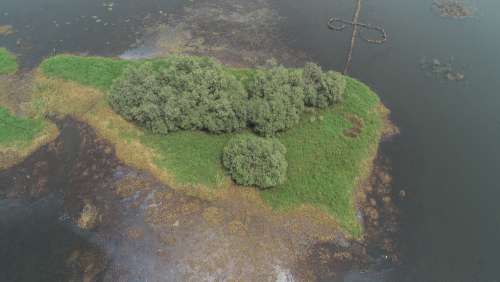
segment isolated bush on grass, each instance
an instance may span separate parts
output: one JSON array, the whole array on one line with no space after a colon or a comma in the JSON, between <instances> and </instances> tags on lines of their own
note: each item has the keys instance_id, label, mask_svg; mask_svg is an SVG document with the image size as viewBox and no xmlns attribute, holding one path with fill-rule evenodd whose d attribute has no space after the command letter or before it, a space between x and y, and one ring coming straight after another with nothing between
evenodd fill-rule
<instances>
[{"instance_id":1,"label":"isolated bush on grass","mask_svg":"<svg viewBox=\"0 0 500 282\"><path fill-rule=\"evenodd\" d=\"M230 140L223 151L223 164L234 181L238 184L246 186L256 186L262 188L269 188L284 183L286 179L286 173L288 165L285 157L286 149L277 139L267 139L248 135L236 137Z\"/></svg>"},{"instance_id":2,"label":"isolated bush on grass","mask_svg":"<svg viewBox=\"0 0 500 282\"><path fill-rule=\"evenodd\" d=\"M291 128L297 124L304 109L304 85L302 76L298 70L288 69L281 67L274 67L268 70L258 70L249 88L249 122L256 133L265 136L272 136L279 132Z\"/></svg>"},{"instance_id":3,"label":"isolated bush on grass","mask_svg":"<svg viewBox=\"0 0 500 282\"><path fill-rule=\"evenodd\" d=\"M310 107L325 108L341 101L346 87L346 79L342 74L332 71L324 72L321 67L313 63L307 63L304 68L304 79L305 87L304 91L305 99L305 104Z\"/></svg>"},{"instance_id":4,"label":"isolated bush on grass","mask_svg":"<svg viewBox=\"0 0 500 282\"><path fill-rule=\"evenodd\" d=\"M246 126L246 93L242 85L218 63L211 59L185 56L172 56L164 64L157 66L147 62L141 65L128 68L123 75L114 82L109 95L109 101L113 109L129 120L134 121L156 133L166 134L173 131L184 130L205 130L216 133L236 131Z\"/></svg>"}]
</instances>

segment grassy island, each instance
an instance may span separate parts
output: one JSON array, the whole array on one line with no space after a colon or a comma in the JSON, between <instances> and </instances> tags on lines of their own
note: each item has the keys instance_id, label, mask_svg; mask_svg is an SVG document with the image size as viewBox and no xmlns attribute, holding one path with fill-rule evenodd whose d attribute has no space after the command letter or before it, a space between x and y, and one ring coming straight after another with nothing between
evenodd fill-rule
<instances>
[{"instance_id":1,"label":"grassy island","mask_svg":"<svg viewBox=\"0 0 500 282\"><path fill-rule=\"evenodd\" d=\"M109 104L109 96L115 80L123 76L129 66L139 67L145 61L129 61L106 58L60 55L45 60L40 66L37 81L37 92L32 102L33 108L40 113L70 114L92 125L100 135L115 144L118 156L127 163L142 169L147 169L174 187L204 187L208 189L220 189L229 185L234 185L223 167L221 158L224 148L232 138L242 135L254 135L253 129L244 128L230 132L211 133L206 130L179 130L160 134L127 120L114 111ZM345 231L355 237L361 235L361 228L356 215L355 192L361 181L368 176L383 133L387 111L378 98L365 84L346 76L344 93L341 101L326 107L305 107L296 124L284 130L277 131L272 137L286 147L287 175L285 182L272 188L258 190L264 200L278 210L288 210L306 205L321 209L333 217ZM259 71L254 69L229 68L224 66L223 71L241 83L247 90L253 78L259 75ZM147 60L153 69L168 66L171 62L167 59ZM260 70L264 76L267 70ZM342 78L337 75L333 80Z\"/></svg>"}]
</instances>

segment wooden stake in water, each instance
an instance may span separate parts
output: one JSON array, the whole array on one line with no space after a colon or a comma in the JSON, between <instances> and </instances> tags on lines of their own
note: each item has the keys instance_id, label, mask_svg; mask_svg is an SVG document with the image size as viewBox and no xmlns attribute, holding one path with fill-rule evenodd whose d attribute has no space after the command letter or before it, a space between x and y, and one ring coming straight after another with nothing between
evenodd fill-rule
<instances>
[{"instance_id":1,"label":"wooden stake in water","mask_svg":"<svg viewBox=\"0 0 500 282\"><path fill-rule=\"evenodd\" d=\"M353 28L350 47L347 57L346 63L345 64L343 74L347 74L350 68L352 57L352 55L355 44L358 31L358 21L361 9L361 0L357 0L356 10L355 11L352 22L353 22Z\"/></svg>"},{"instance_id":2,"label":"wooden stake in water","mask_svg":"<svg viewBox=\"0 0 500 282\"><path fill-rule=\"evenodd\" d=\"M352 56L359 30L360 27L369 30L373 30L378 31L381 35L381 39L368 39L364 37L359 33L361 38L366 42L376 44L380 44L384 43L387 39L387 34L383 28L359 22L359 18L362 4L362 0L355 0L357 1L355 10L352 21L348 21L336 18L330 18L328 22L328 27L333 30L338 31L344 30L348 25L353 26L353 29L351 38L351 42L344 69L343 73L346 74L349 72L351 64Z\"/></svg>"}]
</instances>

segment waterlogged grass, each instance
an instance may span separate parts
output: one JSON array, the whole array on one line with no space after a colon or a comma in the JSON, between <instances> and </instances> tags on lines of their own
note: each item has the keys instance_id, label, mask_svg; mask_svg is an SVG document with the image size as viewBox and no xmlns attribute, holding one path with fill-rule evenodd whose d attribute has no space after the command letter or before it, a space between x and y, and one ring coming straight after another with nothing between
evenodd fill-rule
<instances>
[{"instance_id":1,"label":"waterlogged grass","mask_svg":"<svg viewBox=\"0 0 500 282\"><path fill-rule=\"evenodd\" d=\"M17 117L11 114L7 109L0 106L0 170L10 167L21 161L27 156L43 145L46 144L56 138L58 133L57 127L53 124L44 120L36 118L29 118Z\"/></svg>"},{"instance_id":2,"label":"waterlogged grass","mask_svg":"<svg viewBox=\"0 0 500 282\"><path fill-rule=\"evenodd\" d=\"M19 148L30 144L33 139L41 132L44 127L44 123L42 120L17 117L11 114L6 108L0 107L0 146L5 148L6 147L14 147Z\"/></svg>"},{"instance_id":3,"label":"waterlogged grass","mask_svg":"<svg viewBox=\"0 0 500 282\"><path fill-rule=\"evenodd\" d=\"M0 75L8 75L13 74L17 71L18 67L17 60L16 62L16 57L6 49L4 48L0 48Z\"/></svg>"},{"instance_id":4,"label":"waterlogged grass","mask_svg":"<svg viewBox=\"0 0 500 282\"><path fill-rule=\"evenodd\" d=\"M276 188L261 191L261 195L270 205L279 210L285 210L304 205L311 205L319 208L332 215L343 228L353 236L360 236L361 228L357 219L354 198L355 190L361 180L368 176L384 126L384 109L375 93L362 83L349 78L344 101L339 105L330 109L314 111L305 115L298 126L282 134L278 138L287 148L288 178L286 183ZM113 140L122 151L131 151L125 158L142 167L154 167L142 165L145 161L140 154L137 144L144 148L144 156L149 152L154 152L151 159L155 166L172 176L175 185L196 184L211 187L220 186L229 181L223 170L221 163L222 149L233 135L229 134L216 135L199 132L177 132L162 136L149 133L128 123L111 111L105 102L103 94L100 105L105 108L90 114L90 120L97 124L106 124L106 130L115 134L103 134ZM64 55L51 58L42 63L41 70L47 76L76 82L103 90L109 89L113 80L120 75L129 62L110 59L93 57L89 58ZM245 83L255 72L249 69L227 69ZM355 126L360 127L355 136L348 137L347 132ZM152 62L165 65L169 61L159 60ZM353 118L360 121L361 126L352 123Z\"/></svg>"}]
</instances>

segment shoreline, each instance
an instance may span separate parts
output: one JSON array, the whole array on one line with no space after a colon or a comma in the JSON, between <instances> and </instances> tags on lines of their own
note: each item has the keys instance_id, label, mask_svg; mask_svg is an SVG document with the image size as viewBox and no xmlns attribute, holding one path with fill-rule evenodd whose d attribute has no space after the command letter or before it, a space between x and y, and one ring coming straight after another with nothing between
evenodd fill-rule
<instances>
[{"instance_id":1,"label":"shoreline","mask_svg":"<svg viewBox=\"0 0 500 282\"><path fill-rule=\"evenodd\" d=\"M151 245L164 251L154 254L147 255L147 259L160 264L168 263L162 258L172 256L184 259L194 259L188 246L196 241L212 244L213 252L221 254L225 259L246 261L249 250L240 252L242 256L235 257L219 244L229 241L234 246L252 247L255 241L265 242L266 248L253 250L251 257L268 257L259 266L266 275L283 275L309 281L321 274L321 267L326 267L329 274L334 269L336 277L359 263L363 256L358 245L341 236L338 229L325 227L325 218L308 217L298 210L283 214L272 211L261 200L258 206L252 192L245 195L233 189L226 190L226 198L209 200L192 196L166 186L147 171L138 171L128 166L118 159L112 145L107 141L99 137L91 126L68 118L58 124L63 128L62 133L54 142L48 144L17 166L0 172L0 179L10 178L25 189L19 190L13 186L11 192L7 194L7 199L26 198L37 199L49 196L63 187L51 186L52 177L61 178L57 173L66 173L70 176L63 181L74 187L66 192L62 211L69 225L79 229L88 228L87 234L90 238L102 236L107 239L98 244L103 253L92 253L90 261L85 260L86 250L79 250L75 258L83 268L90 267L89 263L95 262L87 275L116 275L114 277L135 277L124 268L135 269L139 266L125 259L124 254L130 252L146 256L145 250ZM218 240L187 236L183 232L194 233L216 232ZM86 224L81 224L88 204L99 212ZM109 269L103 267L103 262L117 259L124 264L119 270L113 267ZM69 159L64 152L67 147L77 146L81 151ZM122 242L123 246L112 252L108 249L116 240ZM46 167L65 167L64 171L57 169L53 173L43 174ZM277 258L280 271L271 270L269 264ZM124 214L142 215L134 220L125 220ZM333 259L320 264L314 263L326 255ZM198 273L184 268L183 273L200 277ZM171 237L162 237L166 228L175 234ZM205 256L196 256L204 266ZM150 272L151 278L164 272ZM158 199L162 191L170 191ZM199 271L204 274L207 269L202 267ZM236 272L228 272L232 275L243 275ZM20 174L32 176L19 178ZM336 232L337 238L330 237ZM175 246L174 253L169 249ZM47 157L39 158L48 153ZM33 186L28 183L38 183ZM117 250L120 255L116 257Z\"/></svg>"}]
</instances>

